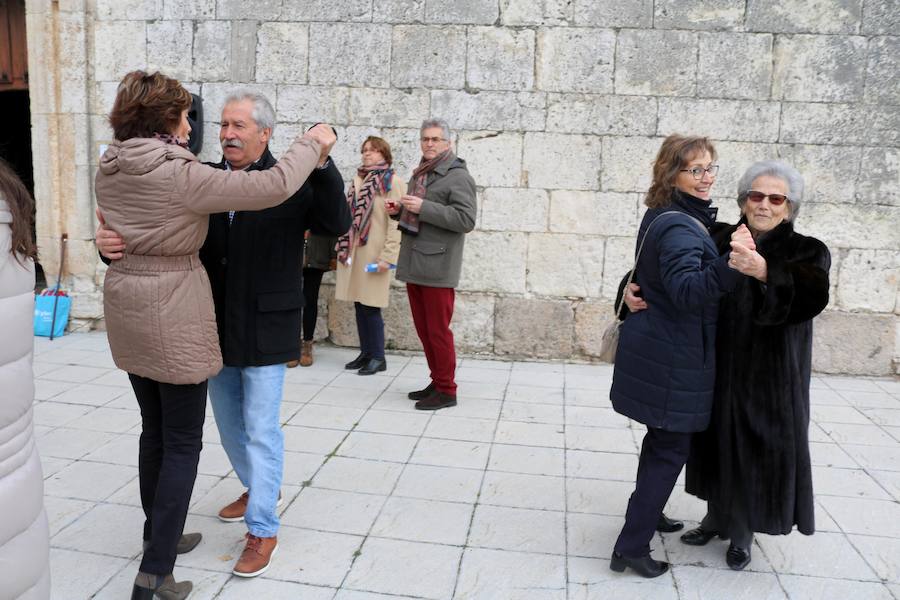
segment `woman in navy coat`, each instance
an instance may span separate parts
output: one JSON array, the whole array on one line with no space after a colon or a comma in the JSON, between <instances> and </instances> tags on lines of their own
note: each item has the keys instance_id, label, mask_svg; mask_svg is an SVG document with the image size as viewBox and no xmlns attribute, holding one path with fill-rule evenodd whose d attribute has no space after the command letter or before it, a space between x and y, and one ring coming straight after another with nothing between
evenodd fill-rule
<instances>
[{"instance_id":1,"label":"woman in navy coat","mask_svg":"<svg viewBox=\"0 0 900 600\"><path fill-rule=\"evenodd\" d=\"M633 281L641 287L648 309L629 314L622 325L611 391L612 404L617 412L646 425L634 490L629 501L623 528L615 544L610 567L617 572L629 567L644 577L656 577L667 571L668 564L651 558L649 545L665 504L688 457L692 433L706 429L711 415L715 372L715 340L719 298L733 288L742 275L728 266L729 252L721 256L707 229L714 224L717 210L710 206L710 193L718 168L715 149L707 138L672 135L664 139L653 168L653 181L645 200L648 209L638 231L638 245L643 244ZM748 232L746 245L753 245Z\"/></svg>"}]
</instances>

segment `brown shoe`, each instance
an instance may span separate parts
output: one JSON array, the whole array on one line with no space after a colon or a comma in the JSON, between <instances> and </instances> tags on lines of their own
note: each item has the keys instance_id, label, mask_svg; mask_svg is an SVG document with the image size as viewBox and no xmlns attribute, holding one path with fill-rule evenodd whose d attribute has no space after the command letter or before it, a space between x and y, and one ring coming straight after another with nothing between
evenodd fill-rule
<instances>
[{"instance_id":1,"label":"brown shoe","mask_svg":"<svg viewBox=\"0 0 900 600\"><path fill-rule=\"evenodd\" d=\"M443 408L452 407L457 405L457 400L455 395L449 395L435 390L431 395L424 399L420 400L415 403L415 408L418 410L438 410Z\"/></svg>"},{"instance_id":2,"label":"brown shoe","mask_svg":"<svg viewBox=\"0 0 900 600\"><path fill-rule=\"evenodd\" d=\"M248 533L245 536L247 540L245 548L232 571L234 575L242 577L255 577L265 572L269 567L273 556L277 550L277 537L261 538Z\"/></svg>"},{"instance_id":3,"label":"brown shoe","mask_svg":"<svg viewBox=\"0 0 900 600\"><path fill-rule=\"evenodd\" d=\"M301 356L299 362L300 366L305 367L310 367L313 363L313 341L307 341L303 340L301 347Z\"/></svg>"},{"instance_id":4,"label":"brown shoe","mask_svg":"<svg viewBox=\"0 0 900 600\"><path fill-rule=\"evenodd\" d=\"M299 360L291 360L286 363L286 367L289 368L294 368L298 366L300 362Z\"/></svg>"},{"instance_id":5,"label":"brown shoe","mask_svg":"<svg viewBox=\"0 0 900 600\"><path fill-rule=\"evenodd\" d=\"M218 514L219 519L226 522L234 522L243 521L247 506L249 497L248 492L244 492L238 499L221 509Z\"/></svg>"},{"instance_id":6,"label":"brown shoe","mask_svg":"<svg viewBox=\"0 0 900 600\"><path fill-rule=\"evenodd\" d=\"M248 492L244 492L238 499L221 509L217 516L223 521L228 522L234 522L243 521L249 498ZM283 503L282 495L280 491L276 504L276 508L281 507Z\"/></svg>"}]
</instances>

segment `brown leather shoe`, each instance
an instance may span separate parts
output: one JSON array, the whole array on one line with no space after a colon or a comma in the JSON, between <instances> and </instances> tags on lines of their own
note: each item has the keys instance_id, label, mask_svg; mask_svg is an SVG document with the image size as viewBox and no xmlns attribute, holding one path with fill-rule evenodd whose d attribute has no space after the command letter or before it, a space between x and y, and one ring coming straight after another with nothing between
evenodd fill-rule
<instances>
[{"instance_id":1,"label":"brown leather shoe","mask_svg":"<svg viewBox=\"0 0 900 600\"><path fill-rule=\"evenodd\" d=\"M301 356L299 361L300 367L310 367L313 363L313 341L307 341L303 340L301 348Z\"/></svg>"},{"instance_id":2,"label":"brown leather shoe","mask_svg":"<svg viewBox=\"0 0 900 600\"><path fill-rule=\"evenodd\" d=\"M269 567L273 556L277 550L277 537L261 538L248 533L245 536L247 540L245 548L233 569L233 574L242 577L255 577L265 572Z\"/></svg>"},{"instance_id":3,"label":"brown leather shoe","mask_svg":"<svg viewBox=\"0 0 900 600\"><path fill-rule=\"evenodd\" d=\"M219 519L226 522L234 522L243 521L247 506L249 497L248 492L244 492L238 499L222 508L218 514Z\"/></svg>"},{"instance_id":4,"label":"brown leather shoe","mask_svg":"<svg viewBox=\"0 0 900 600\"><path fill-rule=\"evenodd\" d=\"M249 498L248 492L244 492L238 499L224 507L218 514L219 519L226 522L234 522L243 521ZM282 495L279 491L278 499L276 503L276 508L281 507L283 503Z\"/></svg>"}]
</instances>

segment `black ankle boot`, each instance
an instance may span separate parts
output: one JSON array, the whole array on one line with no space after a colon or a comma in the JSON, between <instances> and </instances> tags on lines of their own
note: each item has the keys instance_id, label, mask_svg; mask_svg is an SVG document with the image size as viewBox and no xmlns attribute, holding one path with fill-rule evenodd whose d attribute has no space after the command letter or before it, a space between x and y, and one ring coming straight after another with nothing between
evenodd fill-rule
<instances>
[{"instance_id":1,"label":"black ankle boot","mask_svg":"<svg viewBox=\"0 0 900 600\"><path fill-rule=\"evenodd\" d=\"M176 582L171 574L163 576L146 573L139 571L134 583L131 600L185 600L192 590L192 582L188 581Z\"/></svg>"},{"instance_id":2,"label":"black ankle boot","mask_svg":"<svg viewBox=\"0 0 900 600\"><path fill-rule=\"evenodd\" d=\"M369 357L361 352L355 359L345 364L345 369L350 370L356 370L361 368L365 366L369 361Z\"/></svg>"},{"instance_id":3,"label":"black ankle boot","mask_svg":"<svg viewBox=\"0 0 900 600\"><path fill-rule=\"evenodd\" d=\"M669 566L667 562L654 560L649 554L645 556L636 558L631 558L625 557L618 552L614 551L610 561L610 569L617 572L624 572L627 566L643 577L648 578L658 577L663 574L668 570Z\"/></svg>"},{"instance_id":4,"label":"black ankle boot","mask_svg":"<svg viewBox=\"0 0 900 600\"><path fill-rule=\"evenodd\" d=\"M730 543L728 550L726 552L726 564L733 570L743 570L751 561L751 553L749 548L745 549Z\"/></svg>"}]
</instances>

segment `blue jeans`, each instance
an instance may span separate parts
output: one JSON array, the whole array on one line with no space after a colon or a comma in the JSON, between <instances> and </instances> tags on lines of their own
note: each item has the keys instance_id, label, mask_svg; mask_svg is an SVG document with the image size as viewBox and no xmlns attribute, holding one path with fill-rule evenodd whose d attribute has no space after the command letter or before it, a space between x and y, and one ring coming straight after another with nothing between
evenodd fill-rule
<instances>
[{"instance_id":1,"label":"blue jeans","mask_svg":"<svg viewBox=\"0 0 900 600\"><path fill-rule=\"evenodd\" d=\"M276 507L282 481L284 456L284 438L280 423L280 407L285 371L285 364L257 367L224 367L220 373L209 380L209 394L222 444L237 475L250 494L244 520L251 534L260 537L272 537L278 534L279 522Z\"/></svg>"}]
</instances>

